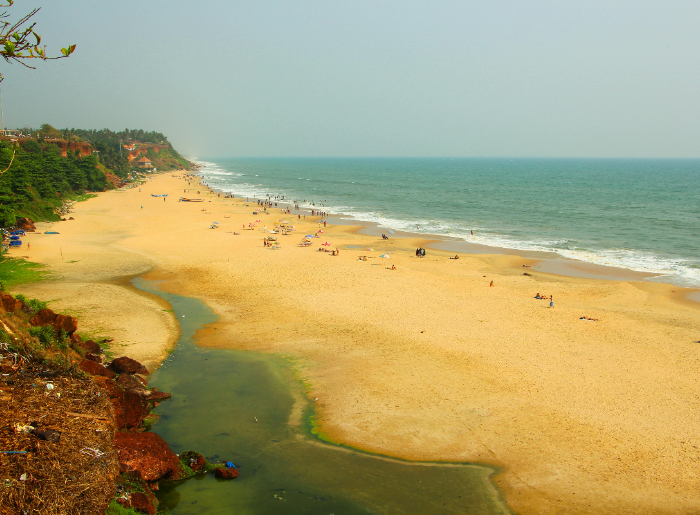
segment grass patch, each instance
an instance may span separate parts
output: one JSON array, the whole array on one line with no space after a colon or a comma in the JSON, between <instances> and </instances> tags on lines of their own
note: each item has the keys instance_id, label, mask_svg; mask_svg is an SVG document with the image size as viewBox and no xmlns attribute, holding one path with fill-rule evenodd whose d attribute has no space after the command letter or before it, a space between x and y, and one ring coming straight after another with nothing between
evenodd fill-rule
<instances>
[{"instance_id":1,"label":"grass patch","mask_svg":"<svg viewBox=\"0 0 700 515\"><path fill-rule=\"evenodd\" d=\"M17 285L37 282L41 280L48 279L50 276L49 272L45 270L43 265L35 263L19 258L13 258L4 256L0 256L0 289L7 289Z\"/></svg>"},{"instance_id":2,"label":"grass patch","mask_svg":"<svg viewBox=\"0 0 700 515\"><path fill-rule=\"evenodd\" d=\"M75 201L76 202L81 202L97 197L97 195L92 193L85 193L83 194L77 195L71 199Z\"/></svg>"},{"instance_id":3,"label":"grass patch","mask_svg":"<svg viewBox=\"0 0 700 515\"><path fill-rule=\"evenodd\" d=\"M78 318L79 318L83 315L82 310L78 310L70 308L63 308L65 309L61 309L61 314L72 316ZM51 303L49 302L54 302L59 300L61 299L55 299L47 302Z\"/></svg>"},{"instance_id":4,"label":"grass patch","mask_svg":"<svg viewBox=\"0 0 700 515\"><path fill-rule=\"evenodd\" d=\"M140 512L139 512L132 508L126 508L120 505L113 499L110 503L104 515L144 515Z\"/></svg>"}]
</instances>

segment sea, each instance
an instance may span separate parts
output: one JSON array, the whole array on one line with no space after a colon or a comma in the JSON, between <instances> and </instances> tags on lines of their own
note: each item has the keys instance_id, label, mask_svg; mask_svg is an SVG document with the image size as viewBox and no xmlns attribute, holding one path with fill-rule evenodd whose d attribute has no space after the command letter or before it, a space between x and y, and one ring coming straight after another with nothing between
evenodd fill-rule
<instances>
[{"instance_id":1,"label":"sea","mask_svg":"<svg viewBox=\"0 0 700 515\"><path fill-rule=\"evenodd\" d=\"M195 158L205 182L215 189L250 199L273 198L298 203L302 209L319 209L343 218L377 225L389 231L406 231L428 237L462 240L501 249L548 252L567 258L590 263L655 274L654 280L690 287L700 287L700 159L618 159L399 158Z\"/></svg>"}]
</instances>

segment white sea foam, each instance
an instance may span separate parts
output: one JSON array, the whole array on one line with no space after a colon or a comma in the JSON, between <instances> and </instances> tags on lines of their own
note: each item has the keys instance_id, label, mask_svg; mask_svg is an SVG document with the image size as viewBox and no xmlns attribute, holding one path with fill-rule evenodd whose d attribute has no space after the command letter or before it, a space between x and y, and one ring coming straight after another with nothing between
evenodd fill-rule
<instances>
[{"instance_id":1,"label":"white sea foam","mask_svg":"<svg viewBox=\"0 0 700 515\"><path fill-rule=\"evenodd\" d=\"M315 206L311 201L299 202L300 206L307 209L322 209L346 219L375 224L388 230L403 231L429 236L454 238L491 247L525 251L553 252L567 258L590 263L656 274L663 280L690 287L700 287L700 263L654 255L650 253L632 249L600 249L578 248L575 242L565 239L519 239L514 236L500 233L496 228L477 223L470 225L454 221L408 217L404 218L388 216L379 210L365 210L349 205L324 206L316 200ZM295 199L312 196L308 192L301 195L294 192L274 190L261 184L253 183L236 183L244 174L222 168L215 163L195 161L202 166L199 173L224 192L252 199L278 195L286 197L284 202L290 203Z\"/></svg>"}]
</instances>

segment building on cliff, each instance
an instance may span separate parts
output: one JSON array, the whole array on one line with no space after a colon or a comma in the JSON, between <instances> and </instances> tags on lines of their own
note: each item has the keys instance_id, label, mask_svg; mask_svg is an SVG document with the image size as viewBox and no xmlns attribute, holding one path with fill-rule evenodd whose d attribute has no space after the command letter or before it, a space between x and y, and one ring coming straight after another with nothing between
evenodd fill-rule
<instances>
[{"instance_id":1,"label":"building on cliff","mask_svg":"<svg viewBox=\"0 0 700 515\"><path fill-rule=\"evenodd\" d=\"M152 163L148 158L144 156L144 157L140 158L137 162L138 167L144 169L153 169L154 167Z\"/></svg>"}]
</instances>

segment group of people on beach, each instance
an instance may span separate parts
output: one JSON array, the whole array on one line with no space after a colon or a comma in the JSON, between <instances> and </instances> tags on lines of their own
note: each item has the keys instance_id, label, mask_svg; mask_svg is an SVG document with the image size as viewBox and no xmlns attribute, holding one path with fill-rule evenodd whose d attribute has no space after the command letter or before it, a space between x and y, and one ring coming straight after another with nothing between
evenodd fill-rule
<instances>
[{"instance_id":1,"label":"group of people on beach","mask_svg":"<svg viewBox=\"0 0 700 515\"><path fill-rule=\"evenodd\" d=\"M545 300L549 300L550 302L550 308L553 308L553 297L551 294L548 298L546 295L542 295L538 292L534 298L536 299Z\"/></svg>"}]
</instances>

